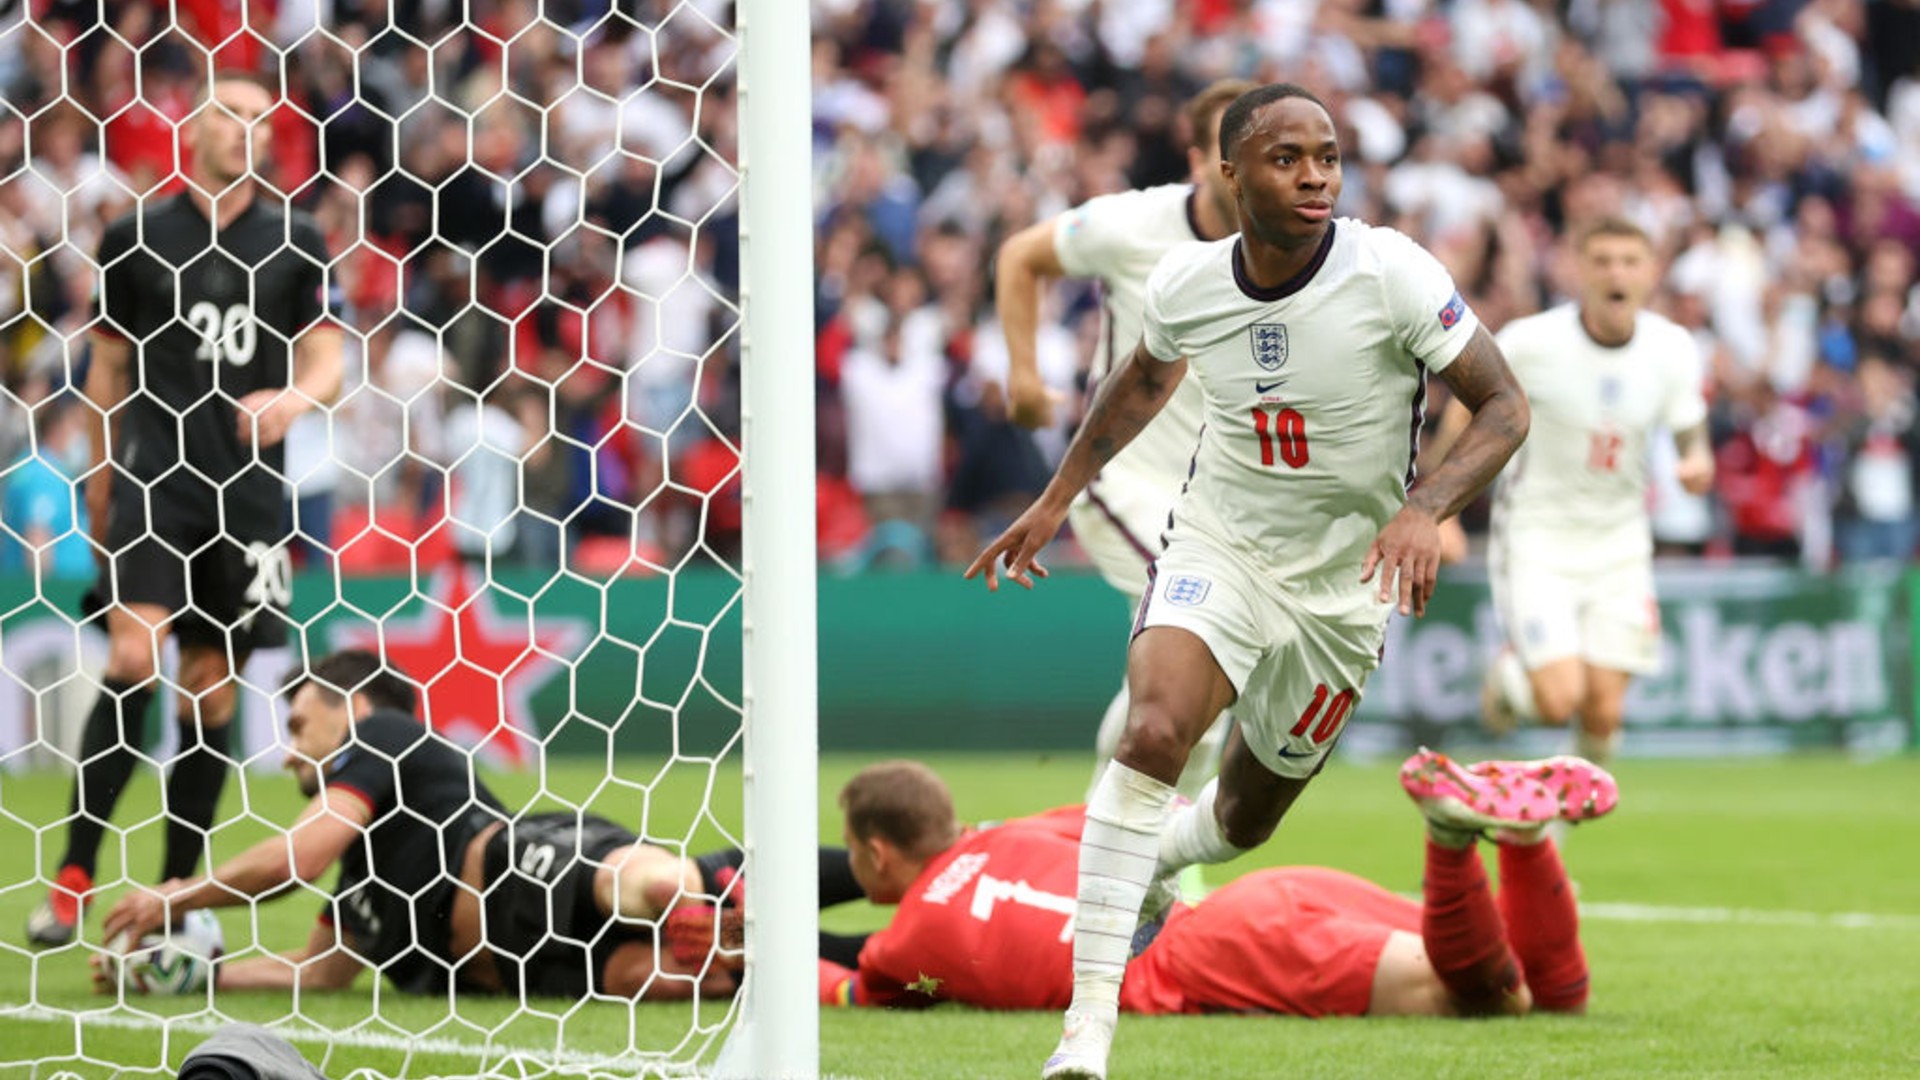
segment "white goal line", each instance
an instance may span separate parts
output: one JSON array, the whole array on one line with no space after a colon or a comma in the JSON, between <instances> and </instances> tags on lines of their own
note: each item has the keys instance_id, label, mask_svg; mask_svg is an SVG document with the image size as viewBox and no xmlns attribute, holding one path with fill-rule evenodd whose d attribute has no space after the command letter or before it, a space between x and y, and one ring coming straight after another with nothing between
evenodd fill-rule
<instances>
[{"instance_id":1,"label":"white goal line","mask_svg":"<svg viewBox=\"0 0 1920 1080\"><path fill-rule=\"evenodd\" d=\"M481 1046L471 1041L440 1036L410 1036L370 1031L339 1031L311 1026L263 1025L268 1030L291 1042L478 1058L488 1070L523 1062L564 1074L617 1071L624 1077L693 1077L701 1075L696 1065L664 1062L631 1052L610 1055L493 1043ZM64 1012L39 1006L0 1010L0 1021L21 1021L140 1030L162 1030L212 1034L236 1021L231 1018L188 1016L166 1018L133 1014Z\"/></svg>"}]
</instances>

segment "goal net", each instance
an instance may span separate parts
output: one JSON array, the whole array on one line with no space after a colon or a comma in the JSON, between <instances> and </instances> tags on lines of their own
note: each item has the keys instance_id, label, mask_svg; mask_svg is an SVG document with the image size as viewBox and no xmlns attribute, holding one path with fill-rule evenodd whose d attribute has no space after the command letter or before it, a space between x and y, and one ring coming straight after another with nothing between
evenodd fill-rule
<instances>
[{"instance_id":1,"label":"goal net","mask_svg":"<svg viewBox=\"0 0 1920 1080\"><path fill-rule=\"evenodd\" d=\"M806 5L769 0L253 0L98 5L37 0L0 10L0 913L0 1075L173 1075L197 1043L239 1021L284 1037L327 1075L812 1075L818 1064L812 950L815 822L811 365L809 290L761 285L810 277ZM663 917L594 919L591 897L541 879L550 923L566 895L584 915L566 928L592 970L581 993L471 992L445 929L411 925L409 943L445 970L407 977L343 923L340 867L216 909L225 972L257 958L327 950L360 963L345 988L245 989L197 978L176 952L154 953L140 976L102 926L123 898L152 888L187 798L168 778L222 705L181 662L187 625L238 604L246 621L279 620L287 641L213 646L236 671L223 794L209 826L192 828L201 874L269 839L287 840L309 798L289 773L287 678L329 652L366 648L417 690L418 717L517 821L544 813L598 819L676 857L744 848L746 876L710 895L682 889L671 910L743 909L746 943L716 930L671 961ZM155 596L136 548L183 567L185 599L166 608L151 705L103 746L86 735L102 692L137 699L112 679L107 608ZM221 219L218 202L249 182L261 207L287 208L271 251L233 257L237 279L208 285L206 265L170 265L165 209L191 203L219 252L256 218ZM246 395L278 355L297 396L313 328L339 331L343 378L335 401L300 414L277 447ZM40 939L43 904L62 893L71 830L88 819L102 828L98 856L71 941ZM240 180L210 179L194 126L209 108L244 126ZM638 999L596 976L616 938L655 957ZM282 504L266 525L230 495L247 467L275 472ZM194 426L210 414L238 424L248 461L223 472ZM110 815L74 792L102 761L132 753ZM208 88L238 72L268 91L263 115L238 115ZM104 406L90 388L104 343L126 355L124 393ZM199 483L219 509L209 537L185 527L180 494ZM396 805L350 842L378 867L378 831L419 811ZM89 517L87 482L111 469L111 530ZM179 334L197 362L162 375L166 341ZM158 940L189 952L202 938L178 917ZM244 579L206 569L229 546L245 561ZM241 289L242 303L198 302L196 288ZM89 439L102 429L113 466L99 466ZM787 173L754 184L756 155ZM296 330L270 307L315 312ZM131 320L126 295L162 295ZM303 214L323 250L302 245Z\"/></svg>"}]
</instances>

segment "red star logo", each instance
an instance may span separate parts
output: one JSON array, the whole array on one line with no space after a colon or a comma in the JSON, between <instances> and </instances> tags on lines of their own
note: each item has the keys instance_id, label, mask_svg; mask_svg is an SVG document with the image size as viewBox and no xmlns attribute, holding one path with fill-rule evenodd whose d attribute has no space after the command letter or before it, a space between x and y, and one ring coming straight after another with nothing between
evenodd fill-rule
<instances>
[{"instance_id":1,"label":"red star logo","mask_svg":"<svg viewBox=\"0 0 1920 1080\"><path fill-rule=\"evenodd\" d=\"M341 629L342 645L380 651L389 663L421 686L422 714L429 727L456 742L473 748L499 763L519 768L529 763L528 739L541 731L529 703L533 693L564 666L563 658L578 654L587 633L581 620L504 616L496 611L485 588L477 588L471 571L457 564L434 575L423 597L418 614L405 619L391 617L380 624Z\"/></svg>"}]
</instances>

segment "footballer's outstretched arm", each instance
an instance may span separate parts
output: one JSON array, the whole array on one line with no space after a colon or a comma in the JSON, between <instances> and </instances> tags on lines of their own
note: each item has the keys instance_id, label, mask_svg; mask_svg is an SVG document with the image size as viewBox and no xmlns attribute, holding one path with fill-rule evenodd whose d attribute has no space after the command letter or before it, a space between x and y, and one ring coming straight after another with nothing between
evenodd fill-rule
<instances>
[{"instance_id":1,"label":"footballer's outstretched arm","mask_svg":"<svg viewBox=\"0 0 1920 1080\"><path fill-rule=\"evenodd\" d=\"M1007 239L997 253L994 298L996 314L1005 338L1009 361L1008 392L1011 417L1017 424L1032 429L1048 427L1053 421L1054 405L1038 370L1037 343L1042 290L1048 281L1066 276L1055 249L1057 218L1034 223Z\"/></svg>"},{"instance_id":2,"label":"footballer's outstretched arm","mask_svg":"<svg viewBox=\"0 0 1920 1080\"><path fill-rule=\"evenodd\" d=\"M266 838L206 875L169 881L156 887L135 889L122 897L104 919L103 931L108 940L122 932L135 941L189 910L237 905L276 894L297 881L312 882L337 862L347 848L371 823L371 808L358 797L338 788L317 795L286 834Z\"/></svg>"},{"instance_id":3,"label":"footballer's outstretched arm","mask_svg":"<svg viewBox=\"0 0 1920 1080\"><path fill-rule=\"evenodd\" d=\"M1164 407L1187 372L1187 362L1183 357L1169 363L1153 357L1143 342L1136 345L1126 361L1104 380L1082 425L1068 449L1043 498L1052 496L1061 507L1071 502L1114 457L1130 443Z\"/></svg>"},{"instance_id":4,"label":"footballer's outstretched arm","mask_svg":"<svg viewBox=\"0 0 1920 1080\"><path fill-rule=\"evenodd\" d=\"M1086 418L1066 452L1051 482L1032 506L974 560L963 576L969 579L984 572L989 590L998 589L997 568L1004 557L1007 578L1027 588L1033 587L1028 570L1044 578L1048 572L1034 559L1057 533L1071 503L1109 461L1127 446L1164 407L1188 369L1185 357L1168 363L1155 358L1142 343L1103 381Z\"/></svg>"},{"instance_id":5,"label":"footballer's outstretched arm","mask_svg":"<svg viewBox=\"0 0 1920 1080\"><path fill-rule=\"evenodd\" d=\"M216 969L216 989L222 991L247 990L311 990L342 989L351 985L365 966L342 946L332 925L318 920L305 947L274 955L254 956L220 963Z\"/></svg>"}]
</instances>

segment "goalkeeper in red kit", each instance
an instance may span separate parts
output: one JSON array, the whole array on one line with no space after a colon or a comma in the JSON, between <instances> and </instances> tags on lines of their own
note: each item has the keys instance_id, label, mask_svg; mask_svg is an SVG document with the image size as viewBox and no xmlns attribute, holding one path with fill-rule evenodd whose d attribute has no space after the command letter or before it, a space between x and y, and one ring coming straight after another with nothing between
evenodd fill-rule
<instances>
[{"instance_id":1,"label":"goalkeeper in red kit","mask_svg":"<svg viewBox=\"0 0 1920 1080\"><path fill-rule=\"evenodd\" d=\"M1164 919L1142 927L1121 993L1121 1009L1141 1013L1261 1012L1301 1016L1416 1015L1468 1016L1583 1010L1589 982L1572 891L1545 825L1552 820L1584 821L1608 812L1618 792L1607 773L1575 757L1462 766L1425 749L1405 763L1400 780L1428 822L1423 902L1412 901L1350 874L1317 866L1259 870L1226 885L1195 907L1176 905ZM850 781L840 794L853 873L871 901L900 906L889 927L868 937L853 968L821 961L821 999L828 1004L923 1006L952 1001L989 1009L1060 1009L1072 997L1071 934L1082 810L1075 806L974 830L962 828L941 778L917 762L890 762L869 767ZM1495 895L1475 846L1485 835L1497 849L1502 886Z\"/></svg>"}]
</instances>

